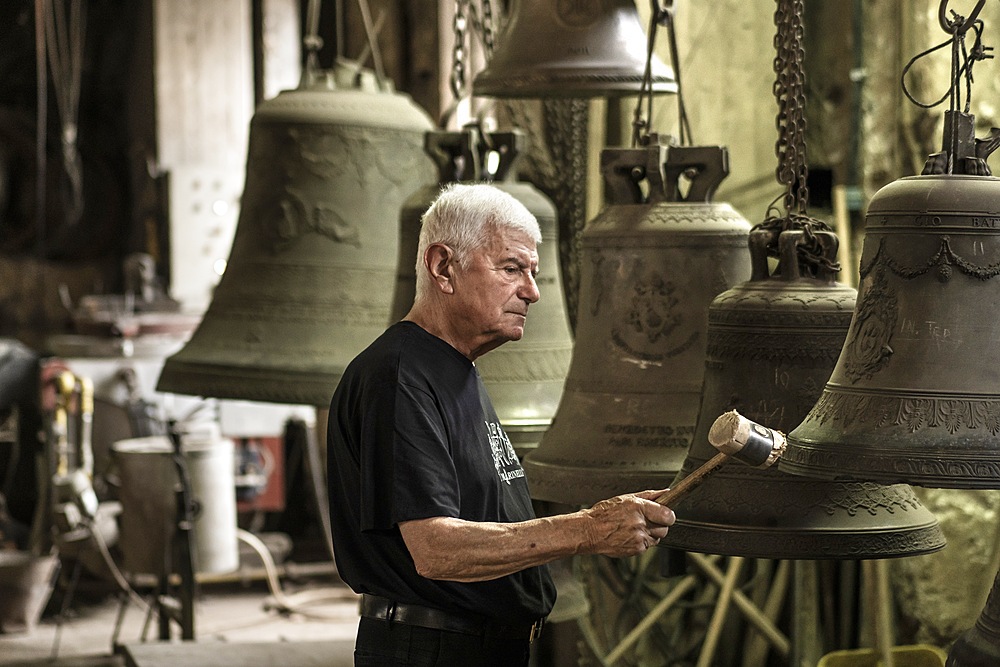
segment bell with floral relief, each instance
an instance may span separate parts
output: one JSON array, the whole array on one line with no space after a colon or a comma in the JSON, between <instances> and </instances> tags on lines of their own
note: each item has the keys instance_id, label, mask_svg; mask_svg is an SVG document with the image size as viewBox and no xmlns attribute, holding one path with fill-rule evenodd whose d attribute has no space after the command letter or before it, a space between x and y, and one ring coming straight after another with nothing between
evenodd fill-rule
<instances>
[{"instance_id":1,"label":"bell with floral relief","mask_svg":"<svg viewBox=\"0 0 1000 667\"><path fill-rule=\"evenodd\" d=\"M1000 489L1000 364L994 359L1000 340L1000 178L992 177L984 159L1000 142L1000 130L994 130L991 140L974 139L974 118L969 114L946 112L944 152L931 156L922 175L901 178L883 187L873 197L867 209L858 301L839 360L819 399L801 424L788 434L788 449L778 465L785 472L821 478L850 478L944 488Z\"/></svg>"},{"instance_id":2,"label":"bell with floral relief","mask_svg":"<svg viewBox=\"0 0 1000 667\"><path fill-rule=\"evenodd\" d=\"M718 453L708 440L708 432L717 415L734 409L753 421L786 433L799 424L820 394L836 363L854 310L856 290L836 281L838 239L831 231L806 229L772 230L759 227L750 232L751 279L717 296L710 306L705 378L700 414L693 442L674 485ZM661 544L683 550L745 557L783 559L878 559L927 553L942 548L946 542L934 516L924 507L909 486L902 484L884 486L873 482L819 480L783 473L775 466L762 469L738 464L724 466L671 506L678 518ZM768 269L769 248L777 249L778 261L773 273Z\"/></svg>"}]
</instances>

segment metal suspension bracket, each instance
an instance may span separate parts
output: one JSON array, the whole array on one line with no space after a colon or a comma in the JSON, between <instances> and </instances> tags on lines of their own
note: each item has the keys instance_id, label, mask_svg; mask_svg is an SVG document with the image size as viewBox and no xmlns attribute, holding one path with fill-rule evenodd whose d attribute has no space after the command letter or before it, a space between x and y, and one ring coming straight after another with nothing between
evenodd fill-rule
<instances>
[{"instance_id":1,"label":"metal suspension bracket","mask_svg":"<svg viewBox=\"0 0 1000 667\"><path fill-rule=\"evenodd\" d=\"M462 132L428 132L425 137L425 150L439 168L439 179L440 183L476 179L480 171L480 154L477 148L479 142L478 129L466 127Z\"/></svg>"},{"instance_id":2,"label":"metal suspension bracket","mask_svg":"<svg viewBox=\"0 0 1000 667\"><path fill-rule=\"evenodd\" d=\"M922 175L959 174L990 176L991 172L985 160L1000 144L1000 129L993 128L989 136L982 140L975 138L975 117L970 113L971 101L972 70L975 62L993 58L992 48L983 44L984 22L978 18L986 0L979 0L968 17L948 9L949 0L941 0L938 11L940 27L950 36L946 41L922 52L910 59L902 71L901 82L903 92L911 102L923 108L931 108L949 100L949 109L945 111L942 150L928 156L922 171ZM917 101L907 89L905 78L908 71L917 60L945 46L951 46L951 71L949 90L935 102L927 104ZM965 42L970 31L976 36L970 49ZM966 90L964 104L962 98L963 83Z\"/></svg>"},{"instance_id":3,"label":"metal suspension bracket","mask_svg":"<svg viewBox=\"0 0 1000 667\"><path fill-rule=\"evenodd\" d=\"M610 202L616 204L654 204L664 202L697 202L710 203L719 185L729 174L728 148L721 146L677 146L672 137L653 134L646 136L642 147L626 149L617 148L605 149L601 157L601 171L605 181L606 194ZM681 187L685 180L687 187Z\"/></svg>"},{"instance_id":4,"label":"metal suspension bracket","mask_svg":"<svg viewBox=\"0 0 1000 667\"><path fill-rule=\"evenodd\" d=\"M526 150L528 141L527 136L523 131L516 129L499 132L485 132L480 130L481 141L479 145L480 155L480 163L485 172L481 173L481 178L498 182L506 180L515 174L514 167ZM485 171L489 161L489 156L493 152L499 157L494 169L489 174Z\"/></svg>"},{"instance_id":5,"label":"metal suspension bracket","mask_svg":"<svg viewBox=\"0 0 1000 667\"><path fill-rule=\"evenodd\" d=\"M667 153L673 141L671 137L661 137L654 133L642 138L642 146L630 148L608 148L603 150L601 156L601 171L605 184L605 193L609 204L642 204L668 201L664 184L663 166L667 160Z\"/></svg>"},{"instance_id":6,"label":"metal suspension bracket","mask_svg":"<svg viewBox=\"0 0 1000 667\"><path fill-rule=\"evenodd\" d=\"M663 165L665 195L667 201L711 202L719 185L730 174L728 149L723 146L669 146L667 150L667 158ZM680 186L682 178L688 182L688 187L685 193L681 192Z\"/></svg>"},{"instance_id":7,"label":"metal suspension bracket","mask_svg":"<svg viewBox=\"0 0 1000 667\"><path fill-rule=\"evenodd\" d=\"M502 132L485 132L478 123L473 122L465 125L460 131L449 132L445 131L429 132L425 138L425 149L439 167L440 182L465 181L505 181L515 173L514 166L524 153L527 143L527 137L524 132L516 129ZM490 154L497 155L496 163L491 165Z\"/></svg>"},{"instance_id":8,"label":"metal suspension bracket","mask_svg":"<svg viewBox=\"0 0 1000 667\"><path fill-rule=\"evenodd\" d=\"M651 10L648 33L646 65L633 115L633 131L632 140L633 146L647 143L653 135L650 131L653 113L652 104L654 95L652 69L657 31L659 26L667 27L670 53L675 82L678 111L679 141L681 145L690 145L692 141L690 125L686 112L681 84L680 61L678 52L674 16L673 0L651 0ZM643 118L642 109L645 104L646 111Z\"/></svg>"},{"instance_id":9,"label":"metal suspension bracket","mask_svg":"<svg viewBox=\"0 0 1000 667\"><path fill-rule=\"evenodd\" d=\"M647 175L647 158L648 148L609 148L602 151L600 170L604 181L606 198L609 205L616 205L639 204L644 203L644 195L641 185L645 180Z\"/></svg>"}]
</instances>

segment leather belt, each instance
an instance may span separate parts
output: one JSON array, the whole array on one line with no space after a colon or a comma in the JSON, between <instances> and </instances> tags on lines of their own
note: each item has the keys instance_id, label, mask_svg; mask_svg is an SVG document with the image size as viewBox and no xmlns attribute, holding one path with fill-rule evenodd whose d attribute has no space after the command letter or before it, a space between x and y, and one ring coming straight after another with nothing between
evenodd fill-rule
<instances>
[{"instance_id":1,"label":"leather belt","mask_svg":"<svg viewBox=\"0 0 1000 667\"><path fill-rule=\"evenodd\" d=\"M513 625L503 625L478 617L455 614L425 606L395 602L382 597L363 593L361 603L361 616L404 624L465 634L533 641L540 635L545 619L541 618L533 624Z\"/></svg>"}]
</instances>

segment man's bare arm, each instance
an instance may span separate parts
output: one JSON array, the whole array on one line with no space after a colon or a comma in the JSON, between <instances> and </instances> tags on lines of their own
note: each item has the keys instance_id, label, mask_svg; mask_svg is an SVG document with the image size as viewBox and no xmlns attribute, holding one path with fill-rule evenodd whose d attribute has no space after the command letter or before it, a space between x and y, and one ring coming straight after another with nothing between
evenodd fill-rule
<instances>
[{"instance_id":1,"label":"man's bare arm","mask_svg":"<svg viewBox=\"0 0 1000 667\"><path fill-rule=\"evenodd\" d=\"M516 523L474 522L448 517L437 517L400 523L400 530L419 573L426 578L468 582L490 580L567 556L584 553L599 554L616 557L635 555L658 543L674 520L672 511L652 501L661 491L646 491L641 493L620 496L599 502L589 509Z\"/></svg>"}]
</instances>

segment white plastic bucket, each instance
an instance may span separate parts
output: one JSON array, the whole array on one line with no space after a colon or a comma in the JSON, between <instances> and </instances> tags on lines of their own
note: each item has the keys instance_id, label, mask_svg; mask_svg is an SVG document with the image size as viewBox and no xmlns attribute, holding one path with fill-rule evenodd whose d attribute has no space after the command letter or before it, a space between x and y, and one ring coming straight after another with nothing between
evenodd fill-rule
<instances>
[{"instance_id":1,"label":"white plastic bucket","mask_svg":"<svg viewBox=\"0 0 1000 667\"><path fill-rule=\"evenodd\" d=\"M121 480L121 546L124 557L124 569L133 574L167 574L178 571L176 564L166 573L166 559L176 527L176 489L179 482L170 441L165 435L120 440L111 446ZM234 446L232 441L210 433L183 435L181 447L191 483L193 499L199 504L192 533L195 571L203 573L231 572L239 567L234 469Z\"/></svg>"}]
</instances>

